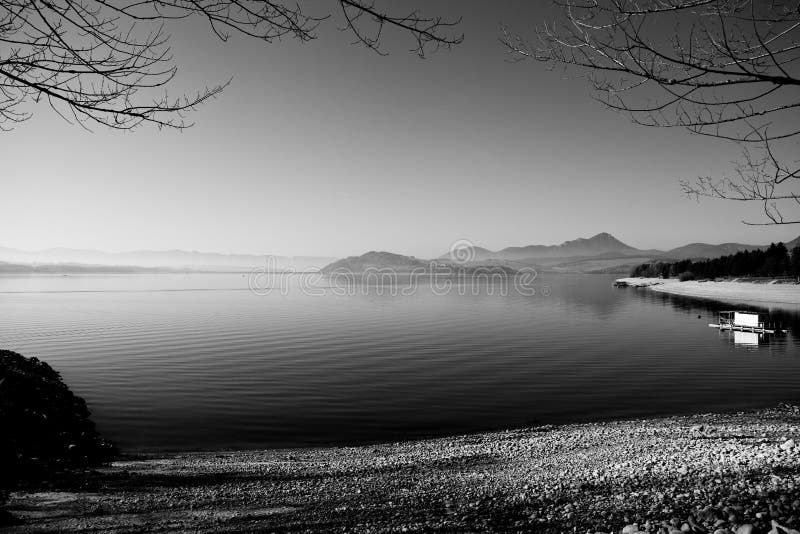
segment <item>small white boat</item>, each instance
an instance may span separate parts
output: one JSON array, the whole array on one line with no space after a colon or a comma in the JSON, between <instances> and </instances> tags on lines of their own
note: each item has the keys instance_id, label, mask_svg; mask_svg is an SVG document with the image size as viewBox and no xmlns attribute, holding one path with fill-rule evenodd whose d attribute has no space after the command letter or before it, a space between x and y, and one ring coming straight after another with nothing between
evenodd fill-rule
<instances>
[{"instance_id":1,"label":"small white boat","mask_svg":"<svg viewBox=\"0 0 800 534\"><path fill-rule=\"evenodd\" d=\"M708 326L724 330L765 334L786 333L787 331L776 327L766 321L768 317L765 313L742 311L720 311L717 323L709 323Z\"/></svg>"}]
</instances>

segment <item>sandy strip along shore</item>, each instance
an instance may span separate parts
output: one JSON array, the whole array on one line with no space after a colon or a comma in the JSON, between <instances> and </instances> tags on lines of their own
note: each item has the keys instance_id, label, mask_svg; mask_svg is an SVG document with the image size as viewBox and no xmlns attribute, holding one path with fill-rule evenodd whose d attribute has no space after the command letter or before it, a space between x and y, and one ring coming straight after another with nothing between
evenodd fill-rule
<instances>
[{"instance_id":1,"label":"sandy strip along shore","mask_svg":"<svg viewBox=\"0 0 800 534\"><path fill-rule=\"evenodd\" d=\"M759 284L747 282L719 281L721 282L679 281L675 279L641 278L621 278L617 282L624 282L633 287L646 287L654 291L692 297L710 299L737 304L773 304L788 307L795 307L800 306L800 285L792 284Z\"/></svg>"},{"instance_id":2,"label":"sandy strip along shore","mask_svg":"<svg viewBox=\"0 0 800 534\"><path fill-rule=\"evenodd\" d=\"M514 532L669 532L688 528L695 532L768 532L774 520L787 527L800 528L800 408L786 405L771 410L536 428L420 441L357 447L177 454L126 460L88 476L72 490L15 493L8 508L27 523L9 532L48 532L56 530L79 532L264 532L420 532Z\"/></svg>"}]
</instances>

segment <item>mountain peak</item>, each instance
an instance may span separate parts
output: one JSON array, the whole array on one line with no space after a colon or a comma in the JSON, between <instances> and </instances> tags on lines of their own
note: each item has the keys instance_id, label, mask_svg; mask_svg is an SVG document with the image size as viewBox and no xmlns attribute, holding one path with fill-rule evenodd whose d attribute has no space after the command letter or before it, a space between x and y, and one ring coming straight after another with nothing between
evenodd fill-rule
<instances>
[{"instance_id":1,"label":"mountain peak","mask_svg":"<svg viewBox=\"0 0 800 534\"><path fill-rule=\"evenodd\" d=\"M598 239L611 240L618 241L615 237L610 234L606 232L601 232L588 239L593 240L600 240Z\"/></svg>"},{"instance_id":2,"label":"mountain peak","mask_svg":"<svg viewBox=\"0 0 800 534\"><path fill-rule=\"evenodd\" d=\"M601 232L589 238L580 238L563 242L560 247L568 249L578 247L584 248L588 247L592 250L586 252L596 253L601 252L611 252L632 251L637 250L622 242L607 232Z\"/></svg>"}]
</instances>

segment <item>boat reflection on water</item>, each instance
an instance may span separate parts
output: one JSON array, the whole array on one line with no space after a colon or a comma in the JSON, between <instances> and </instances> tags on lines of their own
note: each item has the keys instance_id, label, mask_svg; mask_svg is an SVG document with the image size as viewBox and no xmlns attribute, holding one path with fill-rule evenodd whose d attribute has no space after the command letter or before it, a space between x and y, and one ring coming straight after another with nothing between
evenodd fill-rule
<instances>
[{"instance_id":1,"label":"boat reflection on water","mask_svg":"<svg viewBox=\"0 0 800 534\"><path fill-rule=\"evenodd\" d=\"M735 345L739 345L747 347L757 347L762 341L766 342L764 338L766 334L761 334L753 332L733 331L733 342Z\"/></svg>"},{"instance_id":2,"label":"boat reflection on water","mask_svg":"<svg viewBox=\"0 0 800 534\"><path fill-rule=\"evenodd\" d=\"M738 345L759 346L761 339L766 335L753 332L733 331L733 338L734 344Z\"/></svg>"},{"instance_id":3,"label":"boat reflection on water","mask_svg":"<svg viewBox=\"0 0 800 534\"><path fill-rule=\"evenodd\" d=\"M757 351L771 345L771 342L774 335L762 333L731 330L719 330L719 336L732 345L738 350L753 351Z\"/></svg>"}]
</instances>

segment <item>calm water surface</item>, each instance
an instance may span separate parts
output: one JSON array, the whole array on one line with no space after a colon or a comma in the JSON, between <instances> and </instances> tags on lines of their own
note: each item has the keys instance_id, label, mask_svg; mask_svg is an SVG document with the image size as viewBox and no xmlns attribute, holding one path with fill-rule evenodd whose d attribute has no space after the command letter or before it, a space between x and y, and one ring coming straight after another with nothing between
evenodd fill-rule
<instances>
[{"instance_id":1,"label":"calm water surface","mask_svg":"<svg viewBox=\"0 0 800 534\"><path fill-rule=\"evenodd\" d=\"M760 345L737 344L729 333L720 333L706 326L725 305L632 289L613 289L611 275L541 275L536 281L537 295L524 295L488 285L445 293L423 281L413 294L398 295L378 285L333 292L323 281L312 296L298 289L296 277L287 277L286 289L259 296L248 290L248 277L237 274L191 275L0 276L0 346L46 360L89 404L100 431L126 449L201 449L362 443L548 423L757 407L800 401L800 311L771 309L771 318L791 328L789 335L762 340Z\"/></svg>"}]
</instances>

